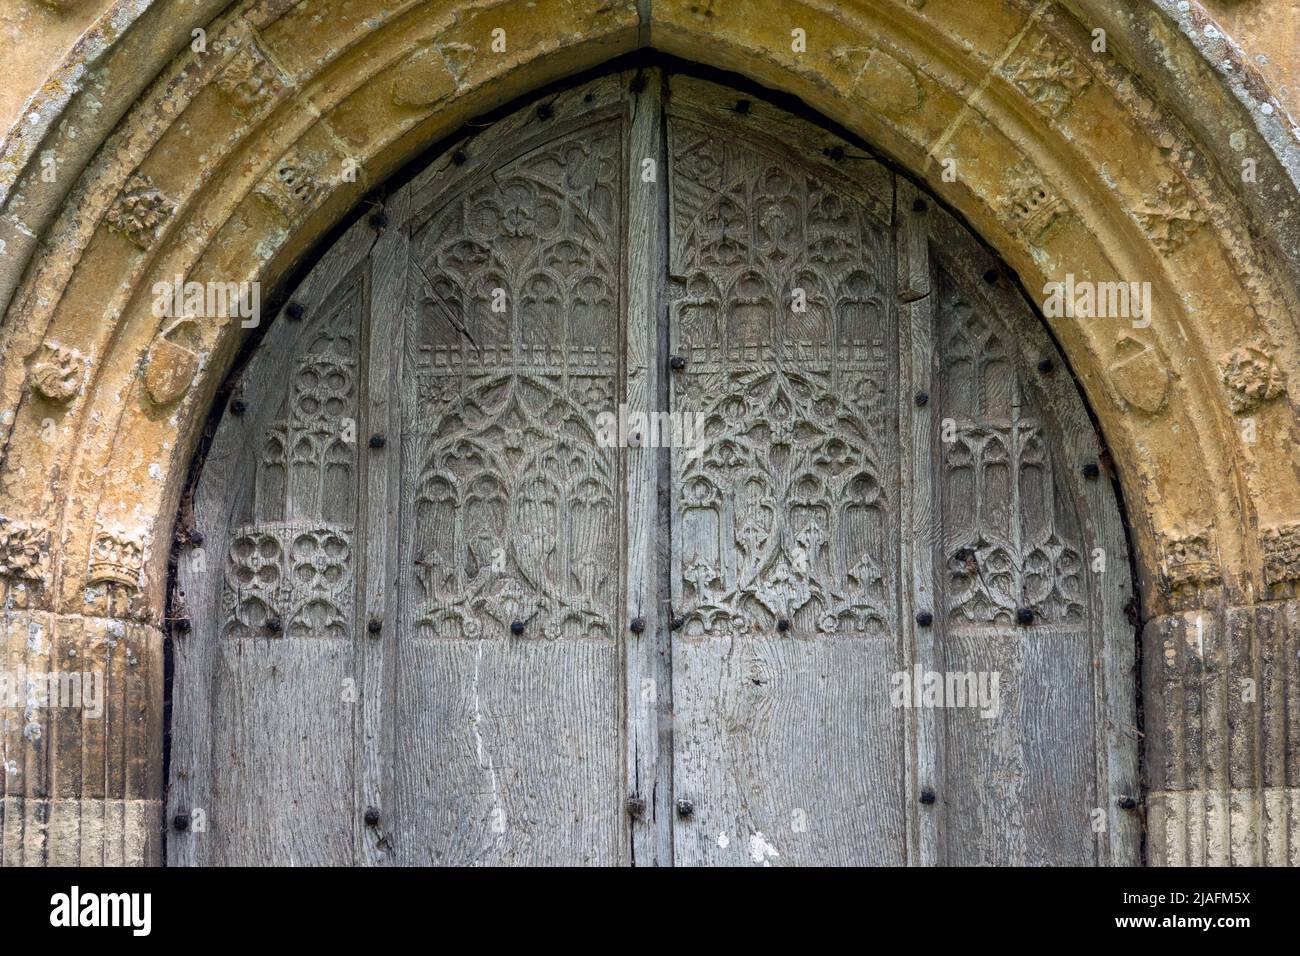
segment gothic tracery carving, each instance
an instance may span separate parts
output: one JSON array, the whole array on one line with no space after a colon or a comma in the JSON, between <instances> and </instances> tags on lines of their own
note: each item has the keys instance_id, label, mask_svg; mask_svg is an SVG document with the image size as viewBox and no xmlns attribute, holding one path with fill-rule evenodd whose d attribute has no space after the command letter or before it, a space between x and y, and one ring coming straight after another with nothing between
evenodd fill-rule
<instances>
[{"instance_id":1,"label":"gothic tracery carving","mask_svg":"<svg viewBox=\"0 0 1300 956\"><path fill-rule=\"evenodd\" d=\"M1055 482L1049 447L1040 422L1025 411L1011 351L1005 337L947 280L939 303L945 415L953 421L952 433L942 438L944 517L943 566L947 587L947 616L952 621L973 624L1015 625L1018 611L1031 610L1036 620L1056 623L1084 618L1084 559L1074 532L1063 524L1057 508Z\"/></svg>"},{"instance_id":2,"label":"gothic tracery carving","mask_svg":"<svg viewBox=\"0 0 1300 956\"><path fill-rule=\"evenodd\" d=\"M614 408L620 260L617 128L608 124L543 145L513 161L433 213L418 260L420 319L418 326L408 474L413 482L411 541L418 585L416 627L431 637L472 637L507 634L511 622L528 622L527 634L553 638L607 638L612 636L619 567L617 553L622 511L618 495L617 450L597 446L596 416Z\"/></svg>"},{"instance_id":3,"label":"gothic tracery carving","mask_svg":"<svg viewBox=\"0 0 1300 956\"><path fill-rule=\"evenodd\" d=\"M885 286L889 272L884 234L852 195L801 166L781 161L685 121L672 132L673 326L689 369L674 382L674 409L703 417L703 445L674 452L675 509L680 513L679 583L687 634L745 631L785 620L800 632L876 633L889 631L894 615L896 581L889 556L896 533L892 523L894 481L880 455L887 427L887 348L894 340Z\"/></svg>"}]
</instances>

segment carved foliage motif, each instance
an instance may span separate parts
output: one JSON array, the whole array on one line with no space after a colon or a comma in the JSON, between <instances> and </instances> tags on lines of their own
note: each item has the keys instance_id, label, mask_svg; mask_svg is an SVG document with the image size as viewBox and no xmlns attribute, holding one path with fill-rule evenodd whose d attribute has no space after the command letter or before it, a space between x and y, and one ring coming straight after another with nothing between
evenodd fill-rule
<instances>
[{"instance_id":1,"label":"carved foliage motif","mask_svg":"<svg viewBox=\"0 0 1300 956\"><path fill-rule=\"evenodd\" d=\"M883 404L880 386L867 376L855 377L854 403L840 402L821 377L752 366L692 373L679 407L705 417L704 447L697 456L678 453L677 490L682 532L681 579L688 634L748 631L756 624L767 628L784 618L805 631L859 633L887 631L892 614L894 580L888 568L891 502L872 447L878 447L879 431L868 422Z\"/></svg>"},{"instance_id":2,"label":"carved foliage motif","mask_svg":"<svg viewBox=\"0 0 1300 956\"><path fill-rule=\"evenodd\" d=\"M1248 412L1262 404L1280 397L1285 392L1286 384L1285 374L1275 361L1270 352L1262 343L1257 342L1231 350L1220 364L1220 378L1229 390L1229 401L1232 411L1237 414Z\"/></svg>"},{"instance_id":3,"label":"carved foliage motif","mask_svg":"<svg viewBox=\"0 0 1300 956\"><path fill-rule=\"evenodd\" d=\"M29 386L34 393L47 400L62 403L72 400L82 386L87 364L86 358L80 351L51 342L45 342L33 357L28 378Z\"/></svg>"},{"instance_id":4,"label":"carved foliage motif","mask_svg":"<svg viewBox=\"0 0 1300 956\"><path fill-rule=\"evenodd\" d=\"M886 429L886 356L893 343L892 314L884 289L890 281L883 231L846 192L787 160L780 162L684 121L672 128L672 323L678 351L689 355L688 371L674 380L674 409L704 418L702 447L674 452L674 509L681 517L676 572L687 634L743 632L787 619L797 632L877 633L889 631L894 615L896 585L889 556L895 546L893 483L879 455Z\"/></svg>"},{"instance_id":5,"label":"carved foliage motif","mask_svg":"<svg viewBox=\"0 0 1300 956\"><path fill-rule=\"evenodd\" d=\"M1175 177L1161 183L1154 198L1141 203L1137 210L1138 221L1160 251L1167 255L1177 251L1208 218L1206 214L1181 178Z\"/></svg>"},{"instance_id":6,"label":"carved foliage motif","mask_svg":"<svg viewBox=\"0 0 1300 956\"><path fill-rule=\"evenodd\" d=\"M156 239L161 229L175 211L175 204L156 188L149 177L138 173L133 173L106 215L106 223L113 229L121 233L142 249L147 249Z\"/></svg>"},{"instance_id":7,"label":"carved foliage motif","mask_svg":"<svg viewBox=\"0 0 1300 956\"><path fill-rule=\"evenodd\" d=\"M491 178L440 208L419 235L416 272L421 315L415 345L415 405L408 413L411 452L405 463L413 493L409 540L420 599L414 618L421 634L432 637L472 637L507 634L513 621L527 622L527 634L553 638L610 638L618 591L620 508L616 449L597 447L595 425L598 414L614 410L619 277L618 132L608 125L545 144L495 171Z\"/></svg>"},{"instance_id":8,"label":"carved foliage motif","mask_svg":"<svg viewBox=\"0 0 1300 956\"><path fill-rule=\"evenodd\" d=\"M233 531L226 565L222 604L225 617L222 636L235 638L288 636L298 638L346 638L349 633L349 619L352 603L353 579L351 530L337 527L270 523L238 528Z\"/></svg>"},{"instance_id":9,"label":"carved foliage motif","mask_svg":"<svg viewBox=\"0 0 1300 956\"><path fill-rule=\"evenodd\" d=\"M39 523L13 521L0 514L0 607L26 608L33 606L35 598L49 585L50 531Z\"/></svg>"},{"instance_id":10,"label":"carved foliage motif","mask_svg":"<svg viewBox=\"0 0 1300 956\"><path fill-rule=\"evenodd\" d=\"M944 507L943 565L947 578L947 614L950 620L978 624L1014 625L1018 609L1032 610L1037 621L1066 622L1084 618L1084 565L1077 539L1058 514L1052 461L1040 422L1026 412L1006 339L945 279L940 311L945 416L953 420L956 433L942 443L942 479Z\"/></svg>"},{"instance_id":11,"label":"carved foliage motif","mask_svg":"<svg viewBox=\"0 0 1300 956\"><path fill-rule=\"evenodd\" d=\"M250 40L244 43L213 82L230 100L235 107L245 114L252 114L261 106L274 98L285 87L277 70L257 44Z\"/></svg>"},{"instance_id":12,"label":"carved foliage motif","mask_svg":"<svg viewBox=\"0 0 1300 956\"><path fill-rule=\"evenodd\" d=\"M1004 75L1032 101L1052 117L1058 117L1090 83L1092 78L1086 67L1073 58L1070 53L1049 37L1041 36L1025 54L1012 59L1004 69Z\"/></svg>"},{"instance_id":13,"label":"carved foliage motif","mask_svg":"<svg viewBox=\"0 0 1300 956\"><path fill-rule=\"evenodd\" d=\"M1261 541L1265 562L1265 581L1271 585L1300 580L1300 523L1292 523L1262 529Z\"/></svg>"},{"instance_id":14,"label":"carved foliage motif","mask_svg":"<svg viewBox=\"0 0 1300 956\"><path fill-rule=\"evenodd\" d=\"M597 447L591 424L610 399L607 381L597 377L496 374L470 376L458 398L424 389L418 403L427 410L443 409L435 433L415 437L419 464L413 508L416 540L429 543L414 560L423 599L416 624L430 636L475 638L490 633L503 634L513 621L533 621L528 630L546 637L610 637L619 563L614 558L619 532L616 450Z\"/></svg>"}]
</instances>

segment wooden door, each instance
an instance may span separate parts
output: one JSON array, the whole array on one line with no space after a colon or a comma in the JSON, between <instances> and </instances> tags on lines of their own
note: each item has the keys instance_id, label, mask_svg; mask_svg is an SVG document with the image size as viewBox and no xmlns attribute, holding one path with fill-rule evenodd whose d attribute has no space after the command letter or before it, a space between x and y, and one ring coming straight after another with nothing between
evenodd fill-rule
<instances>
[{"instance_id":1,"label":"wooden door","mask_svg":"<svg viewBox=\"0 0 1300 956\"><path fill-rule=\"evenodd\" d=\"M1134 861L1137 833L1115 802L1134 788L1132 632L1122 621L1128 565L1114 495L1080 470L1098 451L1078 394L1032 312L956 222L860 149L762 102L692 78L648 72L607 76L527 106L446 152L322 256L239 378L192 490L193 541L178 554L174 613L193 623L175 642L169 810L196 823L167 841L172 864L868 864ZM899 701L900 676L919 672L998 680L999 713Z\"/></svg>"}]
</instances>

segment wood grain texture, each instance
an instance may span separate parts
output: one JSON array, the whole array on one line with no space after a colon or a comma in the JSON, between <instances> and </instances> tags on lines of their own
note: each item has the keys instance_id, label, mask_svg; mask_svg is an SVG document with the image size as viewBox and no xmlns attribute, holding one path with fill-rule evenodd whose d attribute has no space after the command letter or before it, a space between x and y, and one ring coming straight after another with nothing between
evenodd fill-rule
<instances>
[{"instance_id":1,"label":"wood grain texture","mask_svg":"<svg viewBox=\"0 0 1300 956\"><path fill-rule=\"evenodd\" d=\"M393 706L396 714L391 840L397 862L429 864L615 864L629 860L624 765L625 534L654 520L641 498L630 526L622 473L626 452L597 438L599 415L616 412L627 305L625 216L627 127L621 80L607 77L586 91L571 91L476 138L451 182L435 193L417 178L410 224L411 306L407 311L402 396L399 610ZM636 597L652 615L654 594L639 586Z\"/></svg>"},{"instance_id":2,"label":"wood grain texture","mask_svg":"<svg viewBox=\"0 0 1300 956\"><path fill-rule=\"evenodd\" d=\"M672 865L672 844L673 796L671 748L672 732L671 608L666 600L667 544L666 510L660 497L667 484L667 450L644 442L623 451L627 504L626 542L626 622L640 618L646 628L639 633L625 631L625 750L631 861L638 865ZM667 181L662 132L662 75L656 70L636 75L637 92L627 92L630 132L624 175L628 191L627 317L623 393L629 413L654 414L668 407L662 312ZM653 178L648 177L646 159L653 163Z\"/></svg>"},{"instance_id":3,"label":"wood grain texture","mask_svg":"<svg viewBox=\"0 0 1300 956\"><path fill-rule=\"evenodd\" d=\"M192 632L176 641L169 814L202 815L204 827L169 834L171 864L540 865L895 865L1137 862L1138 822L1117 803L1138 790L1128 555L1112 488L1080 474L1100 450L1075 384L1020 292L990 272L997 263L934 201L836 136L760 101L700 80L649 72L606 76L524 108L455 145L386 201L387 226L357 222L321 260L294 295L302 321L276 320L236 388L248 411L222 418L193 497L204 546L180 551L175 605L193 619ZM1181 755L1214 746L1196 728L1228 726L1238 754L1260 749L1279 787L1277 712L1253 724L1211 687L1166 748ZM918 671L998 681L998 708L900 706L896 685ZM601 435L601 415L670 412L665 433ZM1249 635L1229 630L1219 640L1232 675L1255 673ZM1241 757L1220 769L1222 787L1254 771ZM1266 653L1258 667L1271 688L1285 669Z\"/></svg>"},{"instance_id":4,"label":"wood grain texture","mask_svg":"<svg viewBox=\"0 0 1300 956\"><path fill-rule=\"evenodd\" d=\"M892 178L873 164L855 159L852 179L826 158L847 155L847 146L759 102L738 108L735 93L709 84L673 78L669 104L671 341L690 365L673 379L673 408L703 421L699 445L673 450L673 600L685 618L673 651L675 789L695 810L676 824L675 855L678 864L905 863L905 714L890 705L890 675L900 668L897 377L894 261L891 248Z\"/></svg>"}]
</instances>

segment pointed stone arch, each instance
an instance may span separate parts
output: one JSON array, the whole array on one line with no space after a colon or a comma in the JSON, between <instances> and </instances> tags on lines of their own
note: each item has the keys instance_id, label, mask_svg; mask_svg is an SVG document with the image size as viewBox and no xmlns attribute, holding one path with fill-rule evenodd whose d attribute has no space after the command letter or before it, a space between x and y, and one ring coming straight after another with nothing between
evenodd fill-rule
<instances>
[{"instance_id":1,"label":"pointed stone arch","mask_svg":"<svg viewBox=\"0 0 1300 956\"><path fill-rule=\"evenodd\" d=\"M119 0L95 23L27 105L0 152L0 429L6 450L0 472L0 571L9 653L31 671L73 652L110 668L120 703L98 728L54 718L6 742L24 783L6 790L4 859L155 861L158 839L163 621L168 559L191 457L226 374L247 334L237 316L179 332L153 311L153 287L174 278L278 284L361 199L410 159L489 109L642 46L729 70L804 101L925 182L992 244L1034 297L1052 281L1149 282L1156 311L1150 323L1047 318L1099 420L1128 506L1144 600L1151 857L1158 862L1295 861L1296 745L1285 710L1297 610L1288 602L1300 573L1295 402L1288 387L1300 369L1295 222L1300 222L1300 154L1283 107L1197 5L1145 0L1131 17L1098 0L917 0L864 4L787 0L755 18L743 4L624 0L590 8L550 0L486 2L211 0L185 5ZM1238 681L1257 682L1258 699L1239 703ZM1242 158L1257 162L1257 183L1241 183ZM1108 53L1094 53L1095 29L1107 31ZM206 31L205 52L190 48L194 29ZM792 49L793 29L806 32L806 51ZM495 29L505 29L505 51L492 50Z\"/></svg>"}]
</instances>

